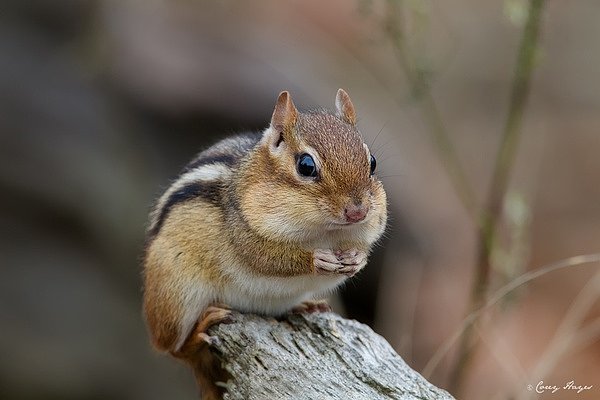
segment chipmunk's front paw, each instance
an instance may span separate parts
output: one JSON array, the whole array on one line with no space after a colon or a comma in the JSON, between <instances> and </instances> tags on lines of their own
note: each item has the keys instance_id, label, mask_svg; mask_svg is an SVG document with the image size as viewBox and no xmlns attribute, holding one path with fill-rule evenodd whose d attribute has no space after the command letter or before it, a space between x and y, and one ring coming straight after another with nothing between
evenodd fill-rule
<instances>
[{"instance_id":1,"label":"chipmunk's front paw","mask_svg":"<svg viewBox=\"0 0 600 400\"><path fill-rule=\"evenodd\" d=\"M316 272L322 274L335 274L339 272L337 272L342 266L340 262L337 257L332 250L326 249L316 249L313 253L313 260Z\"/></svg>"},{"instance_id":2,"label":"chipmunk's front paw","mask_svg":"<svg viewBox=\"0 0 600 400\"><path fill-rule=\"evenodd\" d=\"M352 276L362 269L366 265L367 259L367 254L363 251L352 249L343 251L339 250L337 251L317 249L313 254L313 259L316 272L323 274L341 274L349 276Z\"/></svg>"},{"instance_id":3,"label":"chipmunk's front paw","mask_svg":"<svg viewBox=\"0 0 600 400\"><path fill-rule=\"evenodd\" d=\"M351 277L361 270L366 264L368 256L367 256L366 252L354 249L343 251L336 251L335 253L339 260L343 267L338 271Z\"/></svg>"}]
</instances>

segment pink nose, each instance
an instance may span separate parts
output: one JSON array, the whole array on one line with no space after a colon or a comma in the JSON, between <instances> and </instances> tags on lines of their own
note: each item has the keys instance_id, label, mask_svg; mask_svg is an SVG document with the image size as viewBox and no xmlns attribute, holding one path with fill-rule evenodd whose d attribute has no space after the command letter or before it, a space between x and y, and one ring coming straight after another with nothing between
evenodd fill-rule
<instances>
[{"instance_id":1,"label":"pink nose","mask_svg":"<svg viewBox=\"0 0 600 400\"><path fill-rule=\"evenodd\" d=\"M361 205L350 204L346 207L344 211L347 222L352 223L356 223L362 221L366 217L367 213L367 207L361 204Z\"/></svg>"}]
</instances>

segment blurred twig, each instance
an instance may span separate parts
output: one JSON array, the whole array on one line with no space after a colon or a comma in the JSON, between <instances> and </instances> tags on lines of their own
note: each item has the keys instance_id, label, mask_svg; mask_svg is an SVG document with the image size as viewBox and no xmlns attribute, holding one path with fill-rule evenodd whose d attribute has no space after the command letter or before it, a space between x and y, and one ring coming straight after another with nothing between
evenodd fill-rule
<instances>
[{"instance_id":1,"label":"blurred twig","mask_svg":"<svg viewBox=\"0 0 600 400\"><path fill-rule=\"evenodd\" d=\"M541 14L544 4L544 0L530 0L527 18L520 44L510 96L508 112L499 150L497 154L486 207L481 215L480 230L478 237L478 250L476 271L469 304L470 313L480 308L484 302L488 288L491 265L491 257L496 235L497 226L502 214L502 207L514 161L517 147L519 141L524 110L530 89L532 73L534 69L541 18ZM469 325L462 336L458 352L458 357L451 375L451 390L454 394L459 391L463 381L465 371L470 361L474 344L472 325Z\"/></svg>"},{"instance_id":2,"label":"blurred twig","mask_svg":"<svg viewBox=\"0 0 600 400\"><path fill-rule=\"evenodd\" d=\"M597 322L592 323L585 328L581 328L582 323L592 307L599 297L600 291L600 272L598 272L593 279L588 282L572 303L556 332L543 354L538 361L533 371L527 379L527 382L538 382L549 375L550 373L565 354L576 345L580 346L589 343L590 338L597 338L600 326ZM534 393L523 391L517 399L524 400L531 399Z\"/></svg>"},{"instance_id":3,"label":"blurred twig","mask_svg":"<svg viewBox=\"0 0 600 400\"><path fill-rule=\"evenodd\" d=\"M490 312L486 317L484 322L483 320L478 324L476 324L477 334L480 338L483 345L489 350L491 354L496 360L500 367L504 369L505 373L512 377L513 381L518 381L527 375L526 369L515 353L515 349L511 347L504 336L493 329L489 329L481 330L479 325L484 325L493 318Z\"/></svg>"},{"instance_id":4,"label":"blurred twig","mask_svg":"<svg viewBox=\"0 0 600 400\"><path fill-rule=\"evenodd\" d=\"M435 148L447 171L455 190L467 212L477 221L476 198L459 159L431 92L425 71L419 67L411 53L407 41L407 36L405 30L406 25L403 16L403 2L396 0L388 0L388 7L387 18L385 22L385 30L393 45L396 56L409 84L411 92L420 105L419 109L432 136Z\"/></svg>"},{"instance_id":5,"label":"blurred twig","mask_svg":"<svg viewBox=\"0 0 600 400\"><path fill-rule=\"evenodd\" d=\"M499 303L505 297L518 288L540 277L558 270L593 263L600 263L600 253L593 253L591 254L574 256L539 268L526 273L513 280L498 290L487 300L483 306L472 312L464 319L458 329L445 341L431 358L422 371L422 375L428 379L441 361L449 352L465 331L469 327L473 325L485 311Z\"/></svg>"},{"instance_id":6,"label":"blurred twig","mask_svg":"<svg viewBox=\"0 0 600 400\"><path fill-rule=\"evenodd\" d=\"M431 92L426 74L419 66L410 50L408 43L404 15L404 2L400 0L387 0L387 19L385 25L386 32L392 43L401 68L406 77L413 95L419 102L419 108L433 138L436 150L446 169L456 192L467 210L477 223L478 237L476 268L469 304L469 313L468 322L459 333L461 337L456 364L452 370L451 389L455 392L460 389L465 371L469 363L474 345L473 324L485 300L488 288L492 261L492 253L496 239L497 228L502 215L503 204L519 141L524 110L530 89L532 73L534 69L542 9L545 0L530 0L524 30L522 36L517 58L506 120L499 149L496 158L486 204L483 210L478 214L476 207L476 198L455 150Z\"/></svg>"},{"instance_id":7,"label":"blurred twig","mask_svg":"<svg viewBox=\"0 0 600 400\"><path fill-rule=\"evenodd\" d=\"M417 65L407 43L406 32L406 24L403 17L403 2L396 0L388 0L387 20L385 25L386 31L394 47L396 55L414 96L419 102L422 115L433 137L436 150L447 170L452 183L465 208L478 224L478 249L476 271L469 304L470 315L482 306L487 292L491 267L491 258L498 224L502 214L502 207L519 139L524 109L529 93L539 33L541 11L545 0L530 0L528 14L518 54L509 103L508 112L500 146L496 158L487 203L483 211L477 215L475 196L443 122L424 73ZM467 324L460 343L457 362L453 370L451 380L454 391L460 387L465 369L469 362L473 343L472 324Z\"/></svg>"}]
</instances>

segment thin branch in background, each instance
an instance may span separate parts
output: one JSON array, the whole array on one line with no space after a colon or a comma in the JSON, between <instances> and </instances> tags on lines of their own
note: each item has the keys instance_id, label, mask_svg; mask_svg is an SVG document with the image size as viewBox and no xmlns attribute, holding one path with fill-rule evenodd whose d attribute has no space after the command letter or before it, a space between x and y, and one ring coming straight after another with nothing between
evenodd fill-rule
<instances>
[{"instance_id":1,"label":"thin branch in background","mask_svg":"<svg viewBox=\"0 0 600 400\"><path fill-rule=\"evenodd\" d=\"M481 215L480 230L478 237L478 250L475 276L469 303L471 313L480 308L484 302L489 285L491 266L491 259L497 228L502 215L502 207L512 170L519 141L524 111L530 90L532 73L534 69L541 22L541 15L545 0L530 0L528 14L519 49L512 85L507 116L499 150L497 154L486 207ZM457 360L451 374L450 383L450 390L454 393L459 393L463 382L465 373L471 360L476 341L472 331L474 325L470 324L465 331L459 345Z\"/></svg>"},{"instance_id":2,"label":"thin branch in background","mask_svg":"<svg viewBox=\"0 0 600 400\"><path fill-rule=\"evenodd\" d=\"M528 375L527 374L525 368L516 355L514 351L506 341L504 337L492 329L480 329L479 323L475 324L478 335L482 342L482 344L488 348L491 354L497 361L501 368L516 381ZM484 318L487 320L491 320L491 316ZM483 325L487 325L487 321L480 323Z\"/></svg>"},{"instance_id":3,"label":"thin branch in background","mask_svg":"<svg viewBox=\"0 0 600 400\"><path fill-rule=\"evenodd\" d=\"M580 345L590 339L590 334L597 334L597 324L588 325L588 328L584 328L583 333L579 328L592 307L600 296L600 272L597 272L593 279L589 281L575 299L565 315L544 353L537 363L527 382L524 383L523 388L528 383L537 382L550 374L560 360L567 352L573 348L573 344L577 343ZM524 400L531 399L532 392L524 391L517 399Z\"/></svg>"},{"instance_id":4,"label":"thin branch in background","mask_svg":"<svg viewBox=\"0 0 600 400\"><path fill-rule=\"evenodd\" d=\"M403 16L403 3L396 0L388 0L387 20L385 22L385 30L392 44L396 56L409 84L411 92L419 104L419 109L433 139L435 149L447 172L454 189L466 210L474 221L478 221L476 197L470 183L467 178L449 134L442 120L439 110L430 90L429 84L422 69L418 67L409 49L405 29L406 25Z\"/></svg>"},{"instance_id":5,"label":"thin branch in background","mask_svg":"<svg viewBox=\"0 0 600 400\"><path fill-rule=\"evenodd\" d=\"M592 263L600 263L600 253L591 253L593 254L580 255L561 260L526 273L513 280L495 292L487 301L484 306L470 313L462 322L459 327L449 338L444 341L425 366L421 373L426 378L430 378L433 372L438 366L443 358L447 355L469 326L473 325L484 312L497 304L508 295L518 288L540 277L556 271Z\"/></svg>"},{"instance_id":6,"label":"thin branch in background","mask_svg":"<svg viewBox=\"0 0 600 400\"><path fill-rule=\"evenodd\" d=\"M572 349L577 350L586 346L596 341L600 338L600 318L596 318L593 322L587 324L585 327L580 329L574 336L572 340Z\"/></svg>"},{"instance_id":7,"label":"thin branch in background","mask_svg":"<svg viewBox=\"0 0 600 400\"><path fill-rule=\"evenodd\" d=\"M476 210L476 201L475 196L465 174L430 90L429 83L410 50L407 38L403 9L404 3L396 0L389 0L385 28L394 48L397 59L406 77L413 95L419 102L419 109L432 135L435 148L446 169L455 190L468 212L475 217L478 229L478 236L476 270L469 303L470 315L475 315L474 311L480 309L485 300L489 284L492 262L492 254L496 240L496 236L511 173L520 137L524 111L531 85L531 78L535 65L535 59L541 22L541 15L544 4L544 0L530 0L525 25L518 53L509 102L508 111L499 149L495 160L489 192L484 210L478 214ZM472 332L473 324L469 322L462 333L457 360L451 375L451 390L455 392L459 391L475 345L475 339Z\"/></svg>"}]
</instances>

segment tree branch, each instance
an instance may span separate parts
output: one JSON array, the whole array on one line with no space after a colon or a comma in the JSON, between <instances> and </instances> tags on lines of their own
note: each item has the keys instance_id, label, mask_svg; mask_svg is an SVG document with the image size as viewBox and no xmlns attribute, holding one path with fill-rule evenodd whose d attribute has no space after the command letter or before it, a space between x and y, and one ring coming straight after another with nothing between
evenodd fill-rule
<instances>
[{"instance_id":1,"label":"tree branch","mask_svg":"<svg viewBox=\"0 0 600 400\"><path fill-rule=\"evenodd\" d=\"M469 303L470 307L469 313L473 313L483 305L487 294L492 266L491 258L496 238L496 232L502 216L502 209L519 142L524 111L530 90L532 77L535 66L538 42L540 34L541 18L545 0L530 0L527 20L521 38L510 96L507 119L495 163L487 205L482 213L478 241L478 249L476 270ZM473 333L473 325L469 325L465 330L459 346L458 357L450 379L454 393L459 392L464 379L464 374L469 365L476 340Z\"/></svg>"},{"instance_id":2,"label":"tree branch","mask_svg":"<svg viewBox=\"0 0 600 400\"><path fill-rule=\"evenodd\" d=\"M367 400L388 399L453 399L448 393L432 385L406 364L383 338L375 333L368 327L355 321L345 319L333 313L290 314L279 320L234 312L231 323L217 325L209 330L209 334L216 338L209 351L228 377L226 382L213 382L224 390L223 398L230 400L275 399L363 399ZM197 368L196 375L203 374Z\"/></svg>"}]
</instances>

